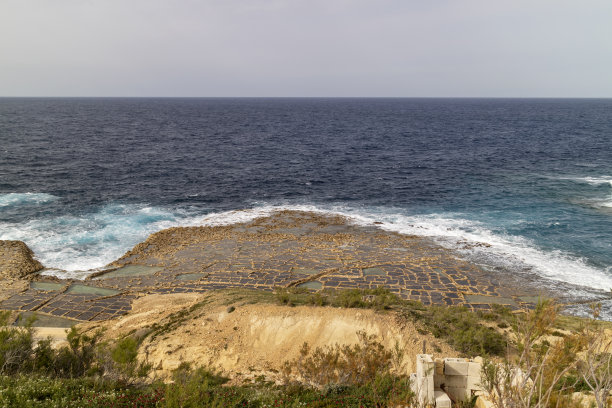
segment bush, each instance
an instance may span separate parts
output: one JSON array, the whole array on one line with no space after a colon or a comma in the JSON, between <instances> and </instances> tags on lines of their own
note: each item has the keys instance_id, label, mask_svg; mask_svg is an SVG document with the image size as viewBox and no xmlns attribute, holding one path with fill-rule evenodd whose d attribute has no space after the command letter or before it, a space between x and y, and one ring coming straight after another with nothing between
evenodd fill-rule
<instances>
[{"instance_id":1,"label":"bush","mask_svg":"<svg viewBox=\"0 0 612 408\"><path fill-rule=\"evenodd\" d=\"M240 388L236 387L221 388L220 386L229 380L204 368L199 368L194 371L190 371L188 366L181 365L175 372L173 376L174 383L166 387L164 402L164 406L168 408L211 407L222 407L247 406L248 400Z\"/></svg>"},{"instance_id":2,"label":"bush","mask_svg":"<svg viewBox=\"0 0 612 408\"><path fill-rule=\"evenodd\" d=\"M300 352L301 356L292 363L286 364L286 369L290 367L294 368L302 379L315 386L319 387L333 385L363 385L371 382L379 375L389 374L393 358L393 353L385 349L381 343L377 342L375 336L369 336L364 332L358 332L359 343L354 345L335 345L322 348L318 347L312 353L308 344L304 343Z\"/></svg>"},{"instance_id":3,"label":"bush","mask_svg":"<svg viewBox=\"0 0 612 408\"><path fill-rule=\"evenodd\" d=\"M0 375L13 374L22 371L30 370L32 362L34 344L31 326L34 320L30 319L23 328L7 326L10 316L10 312L0 312Z\"/></svg>"},{"instance_id":4,"label":"bush","mask_svg":"<svg viewBox=\"0 0 612 408\"><path fill-rule=\"evenodd\" d=\"M137 339L131 336L126 336L116 342L115 346L109 347L106 343L97 348L97 359L101 373L110 378L128 384L147 376L152 369L152 365L147 362L140 362L138 359L138 349L144 337Z\"/></svg>"},{"instance_id":5,"label":"bush","mask_svg":"<svg viewBox=\"0 0 612 408\"><path fill-rule=\"evenodd\" d=\"M361 385L349 385L331 384L320 389L313 388L295 383L279 386L261 381L249 385L235 386L227 386L227 378L204 368L191 371L188 364L180 366L173 374L174 383L167 386L164 399L158 406L171 408L180 407L311 407L319 408L344 407L382 407L404 405L413 401L407 377L400 378L389 375L378 375L369 383Z\"/></svg>"},{"instance_id":6,"label":"bush","mask_svg":"<svg viewBox=\"0 0 612 408\"><path fill-rule=\"evenodd\" d=\"M64 346L57 350L56 361L54 367L55 375L66 377L79 377L87 374L92 370L96 370L96 350L98 342L101 336L101 332L96 332L92 337L81 333L73 326L67 333L68 347Z\"/></svg>"},{"instance_id":7,"label":"bush","mask_svg":"<svg viewBox=\"0 0 612 408\"><path fill-rule=\"evenodd\" d=\"M478 315L463 307L444 306L414 307L406 304L401 312L402 317L421 323L420 331L428 331L437 338L442 338L459 351L471 355L503 355L506 349L506 339L495 330L482 324Z\"/></svg>"},{"instance_id":8,"label":"bush","mask_svg":"<svg viewBox=\"0 0 612 408\"><path fill-rule=\"evenodd\" d=\"M116 346L112 349L111 354L113 361L121 365L126 365L133 364L136 360L138 352L138 344L136 340L131 337L126 337L118 342Z\"/></svg>"}]
</instances>

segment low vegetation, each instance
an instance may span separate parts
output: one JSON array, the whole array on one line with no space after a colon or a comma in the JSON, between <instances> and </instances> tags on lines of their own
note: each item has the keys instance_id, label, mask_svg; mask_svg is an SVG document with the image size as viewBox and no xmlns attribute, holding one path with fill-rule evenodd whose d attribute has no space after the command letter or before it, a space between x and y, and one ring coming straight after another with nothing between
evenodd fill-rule
<instances>
[{"instance_id":1,"label":"low vegetation","mask_svg":"<svg viewBox=\"0 0 612 408\"><path fill-rule=\"evenodd\" d=\"M612 340L605 330L605 326L596 320L599 313L598 306L593 306L593 314L595 319L583 320L581 327L569 334L558 337L552 337L556 327L559 308L554 302L547 300L541 302L531 311L513 320L512 352L508 352L502 363L490 360L485 363L482 374L482 384L496 408L531 407L536 408L559 407L568 408L585 406L582 400L573 394L579 391L588 391L593 400L586 406L601 408L609 407L611 402L609 396L612 389Z\"/></svg>"},{"instance_id":2,"label":"low vegetation","mask_svg":"<svg viewBox=\"0 0 612 408\"><path fill-rule=\"evenodd\" d=\"M293 378L298 378L300 383L309 385L318 389L332 388L339 389L354 387L368 387L368 400L374 401L374 406L401 405L411 405L414 396L411 391L406 369L403 365L404 349L397 343L393 350L388 350L372 335L368 335L364 332L357 332L359 343L352 345L334 345L312 350L308 344L304 343L301 349L299 358L293 361L286 361L283 368L286 383L291 383Z\"/></svg>"},{"instance_id":3,"label":"low vegetation","mask_svg":"<svg viewBox=\"0 0 612 408\"><path fill-rule=\"evenodd\" d=\"M442 339L458 351L470 356L480 355L485 356L501 356L507 351L507 337L498 329L510 326L508 322L512 317L509 309L495 305L492 311L474 313L464 307L456 306L431 306L427 307L415 302L405 302L400 309L400 316L405 319L413 321L419 326L419 330L424 333L431 333L434 337ZM496 323L497 329L493 327L488 323Z\"/></svg>"},{"instance_id":4,"label":"low vegetation","mask_svg":"<svg viewBox=\"0 0 612 408\"><path fill-rule=\"evenodd\" d=\"M292 287L294 288L278 288L275 292L277 300L281 304L291 306L303 305L320 306L327 306L349 308L369 308L379 310L387 310L403 302L397 295L382 287L371 289L324 290L315 293L305 288Z\"/></svg>"},{"instance_id":5,"label":"low vegetation","mask_svg":"<svg viewBox=\"0 0 612 408\"><path fill-rule=\"evenodd\" d=\"M330 408L335 407L380 407L395 406L398 401L410 401L411 395L407 390L406 383L390 375L377 375L372 380L358 381L353 384L341 384L331 383L323 387L313 387L294 382L281 385L275 385L260 378L251 384L236 386L226 386L227 378L203 368L193 370L185 364L174 372L174 382L167 386L162 406L167 407L306 407Z\"/></svg>"},{"instance_id":6,"label":"low vegetation","mask_svg":"<svg viewBox=\"0 0 612 408\"><path fill-rule=\"evenodd\" d=\"M181 365L174 374L172 384L166 384L147 378L151 365L137 361L138 349L143 337L137 333L109 342L101 342L101 332L88 336L73 328L67 332L67 345L57 348L52 348L50 340L33 341L32 319L22 327L8 325L9 312L2 312L0 316L0 407L243 407L381 407L408 401L411 397L406 377L391 373L391 369L400 351L387 351L373 338L360 334L361 344L345 348L335 347L328 350L315 350L310 356L307 346L303 349L303 359L288 368L307 376L314 376L325 359L329 365L325 374L327 381L307 384L291 381L283 385L276 385L261 378L252 384L227 385L228 379L206 368L193 369L187 364ZM185 318L186 314L171 319L173 325ZM146 334L156 334L155 329ZM341 368L334 376L330 374ZM330 358L337 361L332 365Z\"/></svg>"},{"instance_id":7,"label":"low vegetation","mask_svg":"<svg viewBox=\"0 0 612 408\"><path fill-rule=\"evenodd\" d=\"M323 291L314 293L304 288L276 289L276 299L280 304L292 306L304 305L352 308L366 308L378 310L397 310L400 319L408 320L416 323L423 334L430 333L435 337L442 339L457 350L467 355L486 355L501 356L506 352L506 337L499 329L508 328L512 317L510 309L499 305L494 305L491 311L474 313L464 307L454 306L425 306L419 302L404 300L385 288L368 289L334 290ZM491 323L496 324L498 329L492 327Z\"/></svg>"},{"instance_id":8,"label":"low vegetation","mask_svg":"<svg viewBox=\"0 0 612 408\"><path fill-rule=\"evenodd\" d=\"M334 345L313 349L304 343L299 358L285 363L281 373L285 383L274 384L261 377L248 384L230 384L228 379L211 369L182 364L174 373L172 383L165 384L151 377L151 365L138 359L138 351L143 339L165 334L199 314L199 310L214 300L209 297L189 308L171 315L167 320L145 330L134 331L120 338L105 342L101 332L86 335L75 328L68 330L66 344L58 348L53 347L50 340L33 341L32 318L21 327L9 325L9 312L0 312L0 407L340 407L367 407L412 406L414 395L409 391L408 368L402 366L404 350L398 345L389 351L374 337L358 332L359 343L348 346ZM482 383L492 397L495 408L534 407L577 407L576 390L592 395L592 407L609 407L607 397L612 389L612 344L605 325L594 319L571 319L569 331L565 316L558 320L558 307L550 301L542 301L531 313L513 314L506 307L494 306L491 311L475 313L460 307L425 306L419 303L402 300L385 289L312 292L295 288L268 293L233 290L223 295L228 305L261 302L274 302L286 305L315 305L335 307L370 308L382 311L393 310L399 319L414 322L422 333L431 333L467 355L487 355ZM596 318L599 310L595 307L593 311Z\"/></svg>"}]
</instances>

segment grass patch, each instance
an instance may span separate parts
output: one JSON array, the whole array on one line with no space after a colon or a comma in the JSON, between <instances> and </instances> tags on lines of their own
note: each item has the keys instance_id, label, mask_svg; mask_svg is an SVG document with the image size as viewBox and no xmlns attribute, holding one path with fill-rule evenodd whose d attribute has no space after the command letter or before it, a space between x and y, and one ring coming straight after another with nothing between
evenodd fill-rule
<instances>
[{"instance_id":1,"label":"grass patch","mask_svg":"<svg viewBox=\"0 0 612 408\"><path fill-rule=\"evenodd\" d=\"M502 356L506 350L507 339L496 330L484 324L485 321L493 321L500 325L508 325L505 319L509 316L509 311L499 308L485 314L475 313L464 307L446 306L424 306L414 302L410 303L406 302L398 314L403 318L414 322L418 325L417 330L420 334L431 333L434 337L442 339L457 350L467 355L487 355Z\"/></svg>"},{"instance_id":2,"label":"grass patch","mask_svg":"<svg viewBox=\"0 0 612 408\"><path fill-rule=\"evenodd\" d=\"M387 310L399 305L403 304L404 301L388 289L381 287L373 289L326 290L319 291L314 293L305 288L291 287L293 288L278 288L275 292L277 302L283 305L294 306L302 305L319 306L328 306L346 308L367 308L379 310Z\"/></svg>"}]
</instances>

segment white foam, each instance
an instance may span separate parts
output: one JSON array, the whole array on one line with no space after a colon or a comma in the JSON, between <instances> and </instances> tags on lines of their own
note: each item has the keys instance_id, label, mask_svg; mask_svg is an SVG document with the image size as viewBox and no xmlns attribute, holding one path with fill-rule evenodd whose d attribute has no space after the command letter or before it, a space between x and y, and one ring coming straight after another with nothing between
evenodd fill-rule
<instances>
[{"instance_id":1,"label":"white foam","mask_svg":"<svg viewBox=\"0 0 612 408\"><path fill-rule=\"evenodd\" d=\"M494 266L500 266L510 270L521 271L527 273L534 273L549 279L606 291L612 289L612 276L609 271L604 270L588 265L585 259L559 250L547 251L538 248L536 244L526 238L500 233L495 233L481 223L463 218L458 214L432 214L417 216L395 216L391 224L383 223L382 228L405 234L411 234L431 237L438 243L446 247L457 250L461 253L478 261ZM475 243L483 243L487 246L474 246Z\"/></svg>"},{"instance_id":2,"label":"white foam","mask_svg":"<svg viewBox=\"0 0 612 408\"><path fill-rule=\"evenodd\" d=\"M588 184L594 186L604 185L606 184L612 187L612 176L590 177L592 176L579 177L581 176L569 176L567 177L551 177L560 180L567 180L582 183Z\"/></svg>"},{"instance_id":3,"label":"white foam","mask_svg":"<svg viewBox=\"0 0 612 408\"><path fill-rule=\"evenodd\" d=\"M588 184L596 186L606 184L610 185L612 188L612 177L580 177L572 179L580 182L584 182Z\"/></svg>"},{"instance_id":4,"label":"white foam","mask_svg":"<svg viewBox=\"0 0 612 408\"><path fill-rule=\"evenodd\" d=\"M235 210L209 214L202 216L189 217L180 221L179 226L219 226L236 224L249 222L255 219L268 216L281 209L281 207L267 206L262 207L242 210Z\"/></svg>"},{"instance_id":5,"label":"white foam","mask_svg":"<svg viewBox=\"0 0 612 408\"><path fill-rule=\"evenodd\" d=\"M568 180L589 185L598 187L601 186L607 186L612 187L612 176L607 176L595 177L589 176L581 177L575 176L577 177L552 177L559 180ZM611 194L605 198L594 198L584 199L577 202L591 206L597 208L605 209L612 208L612 194Z\"/></svg>"},{"instance_id":6,"label":"white foam","mask_svg":"<svg viewBox=\"0 0 612 408\"><path fill-rule=\"evenodd\" d=\"M60 277L83 278L90 274L92 269L100 268L119 257L129 249L146 238L150 233L176 225L181 216L162 209L141 206L119 205L105 206L97 212L78 216L65 216L42 219L34 219L24 223L16 224L4 223L0 224L0 240L22 240L32 248L37 258L47 267L53 269L44 273ZM64 270L66 273L57 270Z\"/></svg>"},{"instance_id":7,"label":"white foam","mask_svg":"<svg viewBox=\"0 0 612 408\"><path fill-rule=\"evenodd\" d=\"M26 193L16 193L0 194L0 208L5 207L11 207L23 205L34 205L41 204L57 200L59 197L50 194L44 193L33 193L30 192Z\"/></svg>"}]
</instances>

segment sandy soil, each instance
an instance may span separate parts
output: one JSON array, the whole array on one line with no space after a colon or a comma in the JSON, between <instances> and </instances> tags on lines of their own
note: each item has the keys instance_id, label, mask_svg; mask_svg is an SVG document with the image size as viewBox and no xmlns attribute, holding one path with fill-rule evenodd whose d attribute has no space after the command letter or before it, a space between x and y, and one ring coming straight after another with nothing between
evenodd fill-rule
<instances>
[{"instance_id":1,"label":"sandy soil","mask_svg":"<svg viewBox=\"0 0 612 408\"><path fill-rule=\"evenodd\" d=\"M67 344L66 340L67 330L69 330L65 328L51 327L35 327L34 330L34 340L36 341L45 339L50 338L52 341L52 346L57 348Z\"/></svg>"}]
</instances>

